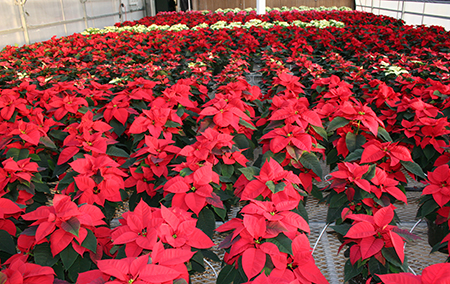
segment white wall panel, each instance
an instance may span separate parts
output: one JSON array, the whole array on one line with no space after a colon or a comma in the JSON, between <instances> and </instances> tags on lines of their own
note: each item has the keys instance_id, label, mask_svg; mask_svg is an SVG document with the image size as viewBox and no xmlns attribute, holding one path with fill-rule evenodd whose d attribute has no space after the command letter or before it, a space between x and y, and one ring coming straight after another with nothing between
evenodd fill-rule
<instances>
[{"instance_id":1,"label":"white wall panel","mask_svg":"<svg viewBox=\"0 0 450 284\"><path fill-rule=\"evenodd\" d=\"M82 32L86 27L84 17L84 7L80 0L27 0L24 6L25 17L27 24L30 42L43 41L55 36L59 37ZM117 22L128 20L131 21L143 18L145 14L143 10L144 6L143 0L133 0L130 4L129 0L87 0L86 5L86 15L95 19L88 19L88 27L93 27L102 28L106 26L110 26ZM0 49L7 45L22 45L26 43L25 37L20 16L20 7L14 4L15 0L0 0L0 42ZM122 16L122 21L119 17L120 9L127 14ZM124 3L124 7L120 8L120 3Z\"/></svg>"}]
</instances>

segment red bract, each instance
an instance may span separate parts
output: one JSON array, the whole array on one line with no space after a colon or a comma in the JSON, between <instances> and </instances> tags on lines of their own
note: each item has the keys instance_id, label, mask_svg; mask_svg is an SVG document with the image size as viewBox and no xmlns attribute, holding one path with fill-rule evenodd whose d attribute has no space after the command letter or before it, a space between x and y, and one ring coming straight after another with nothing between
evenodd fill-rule
<instances>
[{"instance_id":1,"label":"red bract","mask_svg":"<svg viewBox=\"0 0 450 284\"><path fill-rule=\"evenodd\" d=\"M120 221L122 225L113 230L111 237L115 245L126 244L125 251L128 257L132 257L139 256L143 250L152 250L159 238L163 243L168 244L175 248L190 249L191 247L198 248L208 248L214 245L210 239L200 230L196 226L197 220L192 218L191 214L178 208L167 208L162 205L162 209L149 207L144 201L140 201L133 212L125 212L122 219Z\"/></svg>"},{"instance_id":2,"label":"red bract","mask_svg":"<svg viewBox=\"0 0 450 284\"><path fill-rule=\"evenodd\" d=\"M277 153L284 150L290 153L295 153L296 150L302 152L304 151L311 152L313 140L312 136L305 132L303 128L290 124L288 124L280 128L276 128L261 137L262 140L269 139L270 142L265 144L270 146L270 150L274 153ZM296 156L295 154L290 156ZM317 143L315 140L314 138L314 142Z\"/></svg>"},{"instance_id":3,"label":"red bract","mask_svg":"<svg viewBox=\"0 0 450 284\"><path fill-rule=\"evenodd\" d=\"M439 263L427 267L423 269L422 275L414 275L410 273L387 274L385 275L377 275L382 281L382 283L387 284L435 284L440 283L444 284L450 281L450 263Z\"/></svg>"},{"instance_id":4,"label":"red bract","mask_svg":"<svg viewBox=\"0 0 450 284\"><path fill-rule=\"evenodd\" d=\"M137 151L132 155L140 158L144 155L146 164L151 167L146 169L151 171L152 173L158 177L161 177L162 175L167 178L168 172L167 165L171 162L175 155L180 152L180 148L173 145L175 142L172 138L172 133L163 133L164 139L159 139L149 135L145 135L145 146Z\"/></svg>"},{"instance_id":5,"label":"red bract","mask_svg":"<svg viewBox=\"0 0 450 284\"><path fill-rule=\"evenodd\" d=\"M356 185L365 191L370 192L371 190L369 181L363 179L364 174L369 170L369 165L363 165L361 166L356 163L343 162L338 164L338 171L330 173L332 182L331 187L334 190L339 193L344 191L350 185Z\"/></svg>"},{"instance_id":6,"label":"red bract","mask_svg":"<svg viewBox=\"0 0 450 284\"><path fill-rule=\"evenodd\" d=\"M26 262L28 257L27 255L23 255L17 254L9 259L5 264L6 268L0 271L0 280L2 284L20 284L43 283L53 283L55 274L52 268L31 263Z\"/></svg>"},{"instance_id":7,"label":"red bract","mask_svg":"<svg viewBox=\"0 0 450 284\"><path fill-rule=\"evenodd\" d=\"M105 281L110 280L106 283L122 283L126 284L133 283L147 283L151 284L158 283L170 283L177 279L184 279L188 282L186 265L185 267L184 262L188 262L194 253L189 251L172 249L164 250L162 244L158 242L158 245L152 253L137 258L132 257L121 259L101 260L97 263L100 273L95 270L89 272L81 273L77 283L91 283L92 278L98 279L99 283L105 283Z\"/></svg>"},{"instance_id":8,"label":"red bract","mask_svg":"<svg viewBox=\"0 0 450 284\"><path fill-rule=\"evenodd\" d=\"M69 94L65 92L52 96L50 101L46 107L49 112L53 112L56 120L62 120L67 113L76 114L78 110L81 106L88 106L87 101L83 98L77 97L77 94Z\"/></svg>"},{"instance_id":9,"label":"red bract","mask_svg":"<svg viewBox=\"0 0 450 284\"><path fill-rule=\"evenodd\" d=\"M93 121L93 112L87 112L83 117L80 123L74 123L68 126L65 130L70 134L64 139L63 146L65 147L61 152L58 159L58 165L62 164L66 162L70 159L82 149L86 152L94 153L94 155L101 154L106 154L107 145L116 143L116 141L111 138L111 134L107 132L113 128L111 126L102 121Z\"/></svg>"},{"instance_id":10,"label":"red bract","mask_svg":"<svg viewBox=\"0 0 450 284\"><path fill-rule=\"evenodd\" d=\"M394 216L393 207L389 206L378 210L373 216L361 214L350 214L345 217L355 220L348 232L344 237L348 239L343 244L354 243L350 248L350 260L353 265L359 260L364 260L374 256L383 264L385 261L384 257L381 253L381 249L384 247L388 248L393 246L401 262L404 262L404 239L394 231L397 227L389 224L392 220Z\"/></svg>"},{"instance_id":11,"label":"red bract","mask_svg":"<svg viewBox=\"0 0 450 284\"><path fill-rule=\"evenodd\" d=\"M123 178L129 176L119 169L119 164L117 163L107 156L100 156L94 157L86 154L84 157L76 160L70 164L74 171L78 173L78 175L74 177L75 183L77 189L75 197L80 204L83 203L104 205L105 199L114 202L121 202L120 190L125 188ZM71 193L74 185L72 182L71 187L66 190L66 193Z\"/></svg>"},{"instance_id":12,"label":"red bract","mask_svg":"<svg viewBox=\"0 0 450 284\"><path fill-rule=\"evenodd\" d=\"M361 159L361 163L372 163L381 160L385 162L389 161L391 166L395 166L402 161L412 161L411 154L407 147L402 146L397 143L393 143L389 142L382 143L377 140L372 140L363 146L364 148ZM389 159L383 159L387 157Z\"/></svg>"},{"instance_id":13,"label":"red bract","mask_svg":"<svg viewBox=\"0 0 450 284\"><path fill-rule=\"evenodd\" d=\"M191 209L198 216L200 212L207 204L213 203L217 198L210 183L220 184L219 175L212 170L212 164L206 163L202 165L191 174L184 177L178 175L168 180L163 187L164 193L173 193L172 202L172 206L181 208L186 210ZM220 200L219 204L213 204L223 208Z\"/></svg>"},{"instance_id":14,"label":"red bract","mask_svg":"<svg viewBox=\"0 0 450 284\"><path fill-rule=\"evenodd\" d=\"M0 230L4 230L8 232L11 236L15 236L16 234L16 227L12 221L7 218L13 217L18 218L18 215L24 211L24 209L22 209L16 204L10 200L5 198L0 198Z\"/></svg>"},{"instance_id":15,"label":"red bract","mask_svg":"<svg viewBox=\"0 0 450 284\"><path fill-rule=\"evenodd\" d=\"M429 172L427 177L428 185L423 189L422 195L431 194L436 202L440 207L444 207L450 200L450 169L448 164L444 164L436 168L433 172Z\"/></svg>"},{"instance_id":16,"label":"red bract","mask_svg":"<svg viewBox=\"0 0 450 284\"><path fill-rule=\"evenodd\" d=\"M296 200L297 202L303 199L297 190L294 185L298 188L298 185L301 184L301 180L293 172L284 170L278 162L274 159L265 162L262 167L258 176L253 176L257 179L252 180L246 185L241 194L241 199L248 200L256 199L260 195L264 198L268 197L274 202L279 200L288 201Z\"/></svg>"},{"instance_id":17,"label":"red bract","mask_svg":"<svg viewBox=\"0 0 450 284\"><path fill-rule=\"evenodd\" d=\"M332 117L342 117L351 121L359 128L363 126L370 132L376 137L378 133L378 127L384 127L383 122L378 118L373 110L365 104L364 105L360 102L354 99L346 101L341 104Z\"/></svg>"},{"instance_id":18,"label":"red bract","mask_svg":"<svg viewBox=\"0 0 450 284\"><path fill-rule=\"evenodd\" d=\"M104 216L100 209L92 205L86 204L79 207L75 203L71 201L69 196L61 195L56 195L53 199L53 206L42 206L31 212L22 215L23 219L28 221L37 220L30 225L37 227L34 239L35 244L39 243L50 235L50 246L53 256L57 255L71 243L73 247L81 256L87 250L81 244L88 234L87 229L92 231L95 226L105 224L103 220Z\"/></svg>"},{"instance_id":19,"label":"red bract","mask_svg":"<svg viewBox=\"0 0 450 284\"><path fill-rule=\"evenodd\" d=\"M380 199L383 193L388 193L396 199L407 203L407 198L405 193L397 187L399 182L393 179L388 177L387 173L382 169L377 167L375 171L375 176L370 181L375 185L371 185L371 192L374 193L377 198Z\"/></svg>"}]
</instances>

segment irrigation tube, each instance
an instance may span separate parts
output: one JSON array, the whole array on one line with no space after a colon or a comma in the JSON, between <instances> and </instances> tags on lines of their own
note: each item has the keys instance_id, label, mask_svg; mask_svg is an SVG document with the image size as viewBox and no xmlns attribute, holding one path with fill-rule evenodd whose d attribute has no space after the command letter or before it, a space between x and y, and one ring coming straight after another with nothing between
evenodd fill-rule
<instances>
[{"instance_id":1,"label":"irrigation tube","mask_svg":"<svg viewBox=\"0 0 450 284\"><path fill-rule=\"evenodd\" d=\"M331 223L327 223L324 227L319 235L317 240L316 241L312 250L311 254L313 254L322 236L330 224Z\"/></svg>"},{"instance_id":2,"label":"irrigation tube","mask_svg":"<svg viewBox=\"0 0 450 284\"><path fill-rule=\"evenodd\" d=\"M219 278L218 277L218 275L215 269L212 265L208 260L204 259L204 260L208 265L212 269L215 276L215 279Z\"/></svg>"}]
</instances>

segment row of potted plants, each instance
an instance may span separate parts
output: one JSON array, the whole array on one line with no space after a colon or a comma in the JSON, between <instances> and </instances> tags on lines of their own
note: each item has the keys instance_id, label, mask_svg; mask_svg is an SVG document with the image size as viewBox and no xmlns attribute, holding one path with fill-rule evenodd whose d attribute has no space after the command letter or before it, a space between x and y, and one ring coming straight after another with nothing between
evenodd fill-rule
<instances>
[{"instance_id":1,"label":"row of potted plants","mask_svg":"<svg viewBox=\"0 0 450 284\"><path fill-rule=\"evenodd\" d=\"M203 23L260 21L333 20L344 22L346 27L255 26L213 30L205 26L197 29L141 31L137 28L85 35L78 34L18 48L6 47L0 54L2 88L0 95L1 142L0 197L2 211L0 222L0 257L3 269L0 275L10 283L37 281L51 283L55 277L64 281L82 283L131 283L139 280L145 283L187 283L190 272L205 270L204 257L219 260L210 249L216 220L226 221L217 231L230 233L220 246L226 249L225 264L218 278L218 283L285 283L327 283L314 263L308 238L309 228L304 198L311 194L331 204L327 222L335 222L335 230L343 235L343 247L348 245L347 281L359 275L387 283L388 279L378 275L408 270L402 244L411 235L395 226L394 200L407 202L404 190L407 180L404 173L429 182L420 215L442 224L448 223L446 182L448 133L449 34L439 27L409 27L394 19L361 12L273 10L266 17L237 11L203 15ZM140 24L172 24L168 17L188 26L196 26L199 13L171 13L143 19ZM323 179L319 159L325 159L333 169L331 187L321 190L312 181ZM112 230L109 223L125 200L131 210L123 214L120 225ZM227 221L227 213L240 199L246 203L236 218ZM245 76L257 69L263 79L258 87L250 85ZM260 143L263 154L256 158L253 151ZM441 266L426 271L438 271Z\"/></svg>"}]
</instances>

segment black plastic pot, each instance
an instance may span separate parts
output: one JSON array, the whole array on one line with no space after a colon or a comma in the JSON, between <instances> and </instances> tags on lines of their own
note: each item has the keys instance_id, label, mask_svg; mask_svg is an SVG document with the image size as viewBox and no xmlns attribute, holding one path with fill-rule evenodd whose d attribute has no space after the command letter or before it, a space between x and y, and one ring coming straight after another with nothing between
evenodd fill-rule
<instances>
[{"instance_id":1,"label":"black plastic pot","mask_svg":"<svg viewBox=\"0 0 450 284\"><path fill-rule=\"evenodd\" d=\"M438 225L433 221L426 219L428 228L428 242L431 247L433 247L436 245L440 244L444 237L448 234L449 234L449 228L447 223L445 222L442 224ZM439 249L439 253L440 252L448 254L448 250L447 247L442 247L444 248Z\"/></svg>"}]
</instances>

